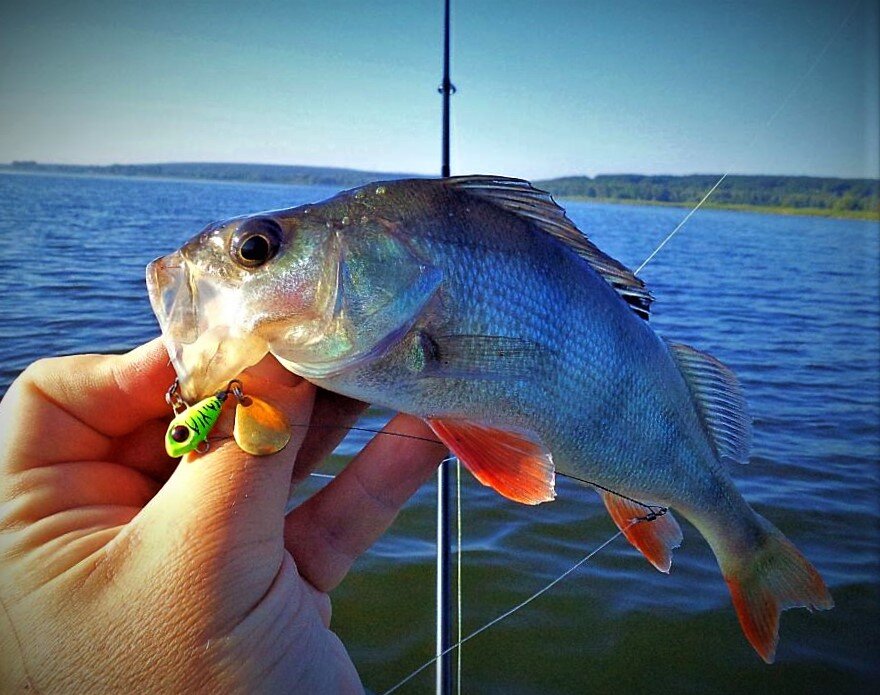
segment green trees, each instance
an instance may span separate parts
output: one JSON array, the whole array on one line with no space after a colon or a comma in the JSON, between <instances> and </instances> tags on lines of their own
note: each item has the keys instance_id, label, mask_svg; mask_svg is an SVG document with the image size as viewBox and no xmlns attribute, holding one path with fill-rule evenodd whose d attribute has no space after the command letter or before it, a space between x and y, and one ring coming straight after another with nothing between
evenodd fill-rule
<instances>
[{"instance_id":1,"label":"green trees","mask_svg":"<svg viewBox=\"0 0 880 695\"><path fill-rule=\"evenodd\" d=\"M728 176L709 201L709 206L746 206L834 214L850 214L862 217L880 217L880 182L876 179L850 179L792 176L734 176ZM318 167L227 163L168 163L160 164L91 166L42 164L32 161L17 161L9 165L0 165L0 170L112 175L211 179L305 185L318 185L346 188L381 179L405 178L412 175ZM686 206L696 204L718 180L718 175L669 176L665 175L616 174L608 175L566 177L535 182L537 186L559 197L583 198L600 201L641 202Z\"/></svg>"},{"instance_id":2,"label":"green trees","mask_svg":"<svg viewBox=\"0 0 880 695\"><path fill-rule=\"evenodd\" d=\"M852 179L776 176L728 176L712 197L712 204L724 206L748 206L839 211L880 211L879 181L872 179ZM688 205L697 203L718 179L718 175L666 176L623 175L599 175L595 177L568 177L537 182L538 186L559 197L575 197L609 201L651 202Z\"/></svg>"}]
</instances>

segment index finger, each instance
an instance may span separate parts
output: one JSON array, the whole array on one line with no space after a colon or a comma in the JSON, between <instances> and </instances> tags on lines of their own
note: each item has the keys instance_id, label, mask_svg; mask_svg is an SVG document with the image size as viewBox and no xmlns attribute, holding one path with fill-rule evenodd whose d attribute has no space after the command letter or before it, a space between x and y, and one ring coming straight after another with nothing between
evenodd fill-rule
<instances>
[{"instance_id":1,"label":"index finger","mask_svg":"<svg viewBox=\"0 0 880 695\"><path fill-rule=\"evenodd\" d=\"M344 578L352 564L390 525L400 509L418 488L432 476L437 466L447 456L447 450L423 421L408 415L398 415L354 458L332 482L290 513L285 520L285 545L296 561L300 574L320 591L329 591Z\"/></svg>"},{"instance_id":2,"label":"index finger","mask_svg":"<svg viewBox=\"0 0 880 695\"><path fill-rule=\"evenodd\" d=\"M157 338L123 355L79 355L39 360L26 369L13 384L3 400L4 420L10 419L26 423L31 439L40 439L35 433L45 433L43 444L72 429L109 439L129 433L140 424L168 413L169 409L164 400L164 392L176 377L162 342Z\"/></svg>"}]
</instances>

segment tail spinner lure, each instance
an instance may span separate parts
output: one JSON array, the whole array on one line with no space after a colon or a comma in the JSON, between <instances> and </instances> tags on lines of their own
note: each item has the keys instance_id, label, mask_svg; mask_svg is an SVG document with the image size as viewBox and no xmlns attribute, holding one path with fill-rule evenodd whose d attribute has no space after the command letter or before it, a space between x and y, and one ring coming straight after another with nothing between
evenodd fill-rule
<instances>
[{"instance_id":1,"label":"tail spinner lure","mask_svg":"<svg viewBox=\"0 0 880 695\"><path fill-rule=\"evenodd\" d=\"M190 406L180 397L178 383L174 382L166 393L166 399L176 415L168 426L165 439L166 453L173 458L179 458L193 451L205 454L209 445L207 438L219 419L224 404L231 394L237 401L233 437L240 448L246 452L257 456L274 454L286 446L290 438L290 427L282 412L264 400L244 395L241 382L237 379L229 382L226 388Z\"/></svg>"}]
</instances>

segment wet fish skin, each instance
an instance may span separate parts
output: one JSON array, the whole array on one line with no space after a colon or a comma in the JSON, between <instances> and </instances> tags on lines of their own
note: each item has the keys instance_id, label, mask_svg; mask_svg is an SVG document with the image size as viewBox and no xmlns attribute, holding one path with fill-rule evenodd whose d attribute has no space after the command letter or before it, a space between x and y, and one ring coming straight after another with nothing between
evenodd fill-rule
<instances>
[{"instance_id":1,"label":"wet fish skin","mask_svg":"<svg viewBox=\"0 0 880 695\"><path fill-rule=\"evenodd\" d=\"M552 468L640 500L667 506L685 515L711 543L747 636L765 661L774 658L779 610L794 604L827 609L833 603L819 575L775 528L752 511L731 482L725 458L745 458L746 418L733 376L709 356L663 341L638 314L647 312L640 282L604 255L579 245L561 211L520 181L479 178L383 182L347 192L324 203L262 214L281 229L278 254L260 268L243 272L229 256L234 237L256 217L239 218L207 229L177 253L150 266L151 297L183 384L195 393L223 382L270 351L291 370L332 391L423 417L480 479L512 498L533 503L553 498ZM627 537L665 572L681 533L671 516L627 529ZM619 526L625 527L634 513L606 494L605 502Z\"/></svg>"},{"instance_id":2,"label":"wet fish skin","mask_svg":"<svg viewBox=\"0 0 880 695\"><path fill-rule=\"evenodd\" d=\"M644 469L651 485L669 489L669 497L677 492L674 479L651 465L665 451L680 459L685 440L698 446L706 439L685 434L698 428L693 411L684 383L655 333L626 307L608 285L565 248L533 232L525 221L500 215L490 203L448 195L423 195L419 185L395 187L388 209L405 232L416 257L428 259L444 278L437 296L410 329L410 333L442 341L447 336L474 336L475 345L484 338L488 354L496 336L521 341L530 357L527 371L505 357L486 356L483 378L442 370L413 370L412 353L425 348L403 339L381 356L319 380L324 387L422 416L471 418L493 425L539 431L552 451L558 470L587 476L600 473L622 491L627 491L630 470ZM676 429L644 426L635 438L621 410L657 411L662 405L656 401L678 399ZM420 210L417 222L396 211ZM666 368L658 373L650 364Z\"/></svg>"}]
</instances>

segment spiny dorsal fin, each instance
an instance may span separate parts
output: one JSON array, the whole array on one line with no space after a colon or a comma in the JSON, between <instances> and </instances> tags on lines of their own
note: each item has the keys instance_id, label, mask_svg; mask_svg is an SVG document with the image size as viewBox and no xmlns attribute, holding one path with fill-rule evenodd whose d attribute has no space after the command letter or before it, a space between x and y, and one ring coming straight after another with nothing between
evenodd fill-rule
<instances>
[{"instance_id":1,"label":"spiny dorsal fin","mask_svg":"<svg viewBox=\"0 0 880 695\"><path fill-rule=\"evenodd\" d=\"M550 194L535 188L525 180L495 176L478 175L444 179L447 184L496 205L533 223L540 229L568 246L579 255L612 286L639 316L647 320L653 298L643 282L623 265L600 250L586 238L567 217L563 209L557 205Z\"/></svg>"},{"instance_id":2,"label":"spiny dorsal fin","mask_svg":"<svg viewBox=\"0 0 880 695\"><path fill-rule=\"evenodd\" d=\"M711 436L714 447L720 458L728 458L743 464L748 463L751 434L751 424L746 402L738 380L732 371L712 356L686 345L667 342L673 355L691 391L699 413Z\"/></svg>"}]
</instances>

